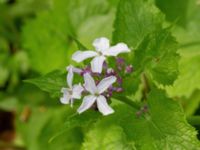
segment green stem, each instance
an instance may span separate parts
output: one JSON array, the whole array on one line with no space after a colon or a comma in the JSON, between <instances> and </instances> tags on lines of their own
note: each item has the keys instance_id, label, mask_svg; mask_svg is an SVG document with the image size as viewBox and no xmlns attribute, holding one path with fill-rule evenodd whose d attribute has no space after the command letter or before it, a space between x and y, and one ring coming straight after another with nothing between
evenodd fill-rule
<instances>
[{"instance_id":1,"label":"green stem","mask_svg":"<svg viewBox=\"0 0 200 150\"><path fill-rule=\"evenodd\" d=\"M192 125L200 125L200 116L191 116L187 118L187 121Z\"/></svg>"},{"instance_id":2,"label":"green stem","mask_svg":"<svg viewBox=\"0 0 200 150\"><path fill-rule=\"evenodd\" d=\"M200 41L193 41L195 42L191 42L180 45L180 48L186 48L192 46L200 45Z\"/></svg>"},{"instance_id":3,"label":"green stem","mask_svg":"<svg viewBox=\"0 0 200 150\"><path fill-rule=\"evenodd\" d=\"M149 81L145 73L143 72L141 76L141 80L143 85L142 94L142 100L147 100L147 96L150 91L150 88Z\"/></svg>"},{"instance_id":4,"label":"green stem","mask_svg":"<svg viewBox=\"0 0 200 150\"><path fill-rule=\"evenodd\" d=\"M11 144L0 142L0 149L8 149L21 150L26 150L26 148L25 147L21 147L13 144Z\"/></svg>"},{"instance_id":5,"label":"green stem","mask_svg":"<svg viewBox=\"0 0 200 150\"><path fill-rule=\"evenodd\" d=\"M123 96L117 95L118 96L114 96L113 98L120 101L121 102L125 103L134 108L134 109L138 109L138 111L141 107L140 104L133 101L128 98Z\"/></svg>"}]
</instances>

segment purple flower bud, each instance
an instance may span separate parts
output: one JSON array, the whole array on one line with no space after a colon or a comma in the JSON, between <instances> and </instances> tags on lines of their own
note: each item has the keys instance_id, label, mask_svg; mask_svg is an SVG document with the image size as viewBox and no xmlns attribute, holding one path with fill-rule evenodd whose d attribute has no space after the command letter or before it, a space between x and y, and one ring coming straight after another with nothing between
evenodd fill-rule
<instances>
[{"instance_id":1,"label":"purple flower bud","mask_svg":"<svg viewBox=\"0 0 200 150\"><path fill-rule=\"evenodd\" d=\"M122 58L118 58L116 59L117 69L121 71L123 68L125 64L125 60Z\"/></svg>"},{"instance_id":2,"label":"purple flower bud","mask_svg":"<svg viewBox=\"0 0 200 150\"><path fill-rule=\"evenodd\" d=\"M142 112L141 111L137 111L136 114L137 117L139 118L142 114Z\"/></svg>"},{"instance_id":3,"label":"purple flower bud","mask_svg":"<svg viewBox=\"0 0 200 150\"><path fill-rule=\"evenodd\" d=\"M125 60L122 58L118 57L116 60L118 66L119 65L121 66L125 64Z\"/></svg>"},{"instance_id":4,"label":"purple flower bud","mask_svg":"<svg viewBox=\"0 0 200 150\"><path fill-rule=\"evenodd\" d=\"M131 65L127 65L129 66L126 66L125 72L128 73L132 73L133 71L133 66Z\"/></svg>"},{"instance_id":5,"label":"purple flower bud","mask_svg":"<svg viewBox=\"0 0 200 150\"><path fill-rule=\"evenodd\" d=\"M122 87L118 87L117 89L116 87L116 92L122 92L123 90L123 88Z\"/></svg>"},{"instance_id":6,"label":"purple flower bud","mask_svg":"<svg viewBox=\"0 0 200 150\"><path fill-rule=\"evenodd\" d=\"M121 71L122 69L122 67L121 66L117 66L117 69Z\"/></svg>"},{"instance_id":7,"label":"purple flower bud","mask_svg":"<svg viewBox=\"0 0 200 150\"><path fill-rule=\"evenodd\" d=\"M141 111L145 113L148 112L148 106L146 105L144 105L141 110L143 110Z\"/></svg>"},{"instance_id":8,"label":"purple flower bud","mask_svg":"<svg viewBox=\"0 0 200 150\"><path fill-rule=\"evenodd\" d=\"M113 92L112 91L108 91L107 96L110 97L112 96Z\"/></svg>"},{"instance_id":9,"label":"purple flower bud","mask_svg":"<svg viewBox=\"0 0 200 150\"><path fill-rule=\"evenodd\" d=\"M121 77L117 76L117 83L121 85L123 81L123 79Z\"/></svg>"}]
</instances>

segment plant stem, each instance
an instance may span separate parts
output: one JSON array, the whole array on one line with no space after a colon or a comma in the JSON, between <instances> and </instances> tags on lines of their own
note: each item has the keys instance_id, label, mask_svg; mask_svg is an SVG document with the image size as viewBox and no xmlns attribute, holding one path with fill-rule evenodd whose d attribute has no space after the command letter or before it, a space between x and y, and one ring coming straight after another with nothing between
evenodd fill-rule
<instances>
[{"instance_id":1,"label":"plant stem","mask_svg":"<svg viewBox=\"0 0 200 150\"><path fill-rule=\"evenodd\" d=\"M123 96L118 95L113 97L114 99L115 97L115 99L127 104L135 109L139 109L138 110L141 108L140 104L133 101L128 98Z\"/></svg>"},{"instance_id":2,"label":"plant stem","mask_svg":"<svg viewBox=\"0 0 200 150\"><path fill-rule=\"evenodd\" d=\"M26 148L25 147L21 147L13 144L11 144L0 142L0 149L1 149L5 150L3 149L8 150L6 149L13 150L26 150Z\"/></svg>"},{"instance_id":3,"label":"plant stem","mask_svg":"<svg viewBox=\"0 0 200 150\"><path fill-rule=\"evenodd\" d=\"M200 125L200 116L191 116L187 118L187 121L192 125Z\"/></svg>"},{"instance_id":4,"label":"plant stem","mask_svg":"<svg viewBox=\"0 0 200 150\"><path fill-rule=\"evenodd\" d=\"M143 84L142 95L142 100L147 100L147 96L150 90L149 82L147 77L145 73L143 72L141 76L142 84Z\"/></svg>"},{"instance_id":5,"label":"plant stem","mask_svg":"<svg viewBox=\"0 0 200 150\"><path fill-rule=\"evenodd\" d=\"M195 42L191 42L180 45L180 48L186 48L192 46L200 45L200 41L193 41Z\"/></svg>"}]
</instances>

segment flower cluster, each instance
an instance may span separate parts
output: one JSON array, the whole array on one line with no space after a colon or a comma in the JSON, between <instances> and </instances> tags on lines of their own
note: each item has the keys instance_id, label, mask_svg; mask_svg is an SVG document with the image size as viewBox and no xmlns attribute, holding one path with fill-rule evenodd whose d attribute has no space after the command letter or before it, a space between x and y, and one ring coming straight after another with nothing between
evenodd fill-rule
<instances>
[{"instance_id":1,"label":"flower cluster","mask_svg":"<svg viewBox=\"0 0 200 150\"><path fill-rule=\"evenodd\" d=\"M77 109L78 113L82 113L90 108L96 108L104 115L109 115L115 111L109 106L108 102L115 91L118 93L123 91L122 85L123 81L122 78L122 74L128 74L132 72L134 68L130 65L127 65L124 59L117 57L119 53L124 53L131 52L127 45L123 43L119 43L114 46L110 46L109 39L102 37L94 40L93 45L96 51L91 50L83 51L77 51L72 55L72 59L78 63L82 62L89 58L93 58L90 63L83 68L77 68L71 65L67 67L67 80L68 88L62 88L61 91L63 93L63 97L60 98L61 103L65 104L69 104L72 106L75 99L80 99L83 95L83 100L81 106ZM82 77L77 79L82 79L83 77L84 84L79 83L73 85L74 74L80 75L78 76ZM115 57L114 67L109 67L107 58L111 56Z\"/></svg>"}]
</instances>

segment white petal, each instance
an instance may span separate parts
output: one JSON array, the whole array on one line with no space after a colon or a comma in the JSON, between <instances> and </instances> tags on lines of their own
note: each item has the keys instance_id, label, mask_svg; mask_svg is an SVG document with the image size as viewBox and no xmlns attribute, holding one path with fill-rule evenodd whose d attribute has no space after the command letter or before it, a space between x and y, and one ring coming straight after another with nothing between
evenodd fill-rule
<instances>
[{"instance_id":1,"label":"white petal","mask_svg":"<svg viewBox=\"0 0 200 150\"><path fill-rule=\"evenodd\" d=\"M83 99L83 101L81 105L78 109L78 111L77 109L78 113L81 113L85 111L91 107L94 103L96 99L96 97L92 95L88 95L90 96L85 96Z\"/></svg>"},{"instance_id":2,"label":"white petal","mask_svg":"<svg viewBox=\"0 0 200 150\"><path fill-rule=\"evenodd\" d=\"M86 59L89 58L99 55L95 52L93 51L79 51L75 52L72 56L72 59L77 62L79 62L77 63L81 62Z\"/></svg>"},{"instance_id":3,"label":"white petal","mask_svg":"<svg viewBox=\"0 0 200 150\"><path fill-rule=\"evenodd\" d=\"M63 97L60 98L60 102L63 104L69 104L71 97L71 96L67 88L62 88L61 91L63 93Z\"/></svg>"},{"instance_id":4,"label":"white petal","mask_svg":"<svg viewBox=\"0 0 200 150\"><path fill-rule=\"evenodd\" d=\"M111 76L107 77L100 81L101 82L97 85L98 93L100 94L104 92L106 90L115 82L117 78L114 76Z\"/></svg>"},{"instance_id":5,"label":"white petal","mask_svg":"<svg viewBox=\"0 0 200 150\"><path fill-rule=\"evenodd\" d=\"M67 80L67 82L69 87L72 88L73 76L74 76L73 71L73 70L72 66L70 66L66 69L68 69Z\"/></svg>"},{"instance_id":6,"label":"white petal","mask_svg":"<svg viewBox=\"0 0 200 150\"><path fill-rule=\"evenodd\" d=\"M123 53L130 52L130 50L126 44L122 43L118 43L117 45L111 47L106 51L103 53L104 55L111 56L116 56L120 53Z\"/></svg>"},{"instance_id":7,"label":"white petal","mask_svg":"<svg viewBox=\"0 0 200 150\"><path fill-rule=\"evenodd\" d=\"M81 85L82 84L77 84L79 85L74 85L72 91L72 98L79 99L81 98L81 94L84 89L83 88Z\"/></svg>"},{"instance_id":8,"label":"white petal","mask_svg":"<svg viewBox=\"0 0 200 150\"><path fill-rule=\"evenodd\" d=\"M105 97L101 95L97 97L97 106L99 111L104 115L108 115L114 113L114 110L109 106Z\"/></svg>"},{"instance_id":9,"label":"white petal","mask_svg":"<svg viewBox=\"0 0 200 150\"><path fill-rule=\"evenodd\" d=\"M73 70L74 73L77 73L79 74L83 71L81 69L74 67Z\"/></svg>"},{"instance_id":10,"label":"white petal","mask_svg":"<svg viewBox=\"0 0 200 150\"><path fill-rule=\"evenodd\" d=\"M84 78L85 84L84 85L86 90L90 92L91 94L95 94L97 92L97 88L94 80L90 74L89 73L85 73L87 74L84 74Z\"/></svg>"},{"instance_id":11,"label":"white petal","mask_svg":"<svg viewBox=\"0 0 200 150\"><path fill-rule=\"evenodd\" d=\"M70 65L66 67L67 72L71 67L73 71L75 73L81 74L80 73L83 71L79 68L77 68L72 65Z\"/></svg>"},{"instance_id":12,"label":"white petal","mask_svg":"<svg viewBox=\"0 0 200 150\"><path fill-rule=\"evenodd\" d=\"M109 40L107 38L103 37L101 38L95 39L93 42L93 46L94 46L96 50L102 52L108 49L110 45L109 42Z\"/></svg>"},{"instance_id":13,"label":"white petal","mask_svg":"<svg viewBox=\"0 0 200 150\"><path fill-rule=\"evenodd\" d=\"M105 57L103 56L96 56L91 62L91 66L92 72L97 73L101 73L102 72L103 64L105 60Z\"/></svg>"}]
</instances>

